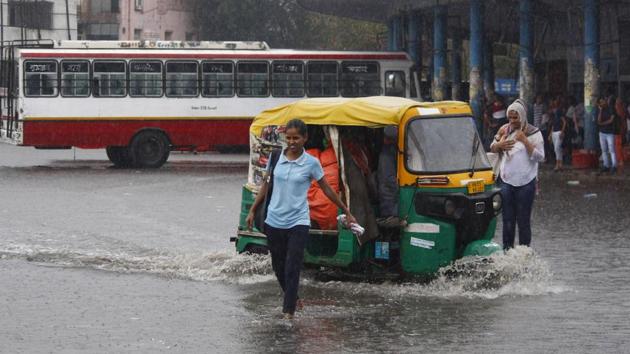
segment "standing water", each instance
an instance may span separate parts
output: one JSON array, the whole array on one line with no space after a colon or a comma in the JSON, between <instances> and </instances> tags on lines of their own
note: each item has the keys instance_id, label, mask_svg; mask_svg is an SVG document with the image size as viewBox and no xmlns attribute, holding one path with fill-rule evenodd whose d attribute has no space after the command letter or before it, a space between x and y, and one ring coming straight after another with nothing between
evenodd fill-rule
<instances>
[{"instance_id":1,"label":"standing water","mask_svg":"<svg viewBox=\"0 0 630 354\"><path fill-rule=\"evenodd\" d=\"M519 247L506 253L494 255L489 263L469 258L443 269L431 283L365 283L350 281L320 281L316 269L305 272L300 293L306 304L293 321L282 320L280 289L272 275L268 257L237 255L228 240L235 232L240 201L240 188L246 177L246 156L231 155L177 156L164 169L153 171L110 169L103 152L78 151L76 161L65 152L46 152L0 146L0 187L4 196L0 208L0 352L304 352L355 352L626 352L630 346L629 226L630 185L625 181L585 180L568 185L560 176L543 175L534 213L533 249ZM583 197L595 193L597 198Z\"/></svg>"}]
</instances>

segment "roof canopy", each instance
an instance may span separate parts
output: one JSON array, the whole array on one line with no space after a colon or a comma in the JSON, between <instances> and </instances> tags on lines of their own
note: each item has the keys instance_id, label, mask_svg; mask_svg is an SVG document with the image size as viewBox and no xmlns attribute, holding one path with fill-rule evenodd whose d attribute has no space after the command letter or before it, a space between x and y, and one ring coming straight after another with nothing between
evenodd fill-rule
<instances>
[{"instance_id":1,"label":"roof canopy","mask_svg":"<svg viewBox=\"0 0 630 354\"><path fill-rule=\"evenodd\" d=\"M300 6L307 10L325 14L383 23L393 16L418 10L430 22L433 15L432 9L437 5L444 5L448 7L448 25L450 31L461 31L466 37L469 30L470 0L321 0L297 0ZM568 25L578 26L583 16L583 1L577 0L538 0L532 2L534 6L535 27L541 32L550 32L544 29L550 26L559 33L561 43L574 39L570 36L575 32L580 35L579 29L573 29ZM495 40L513 43L519 43L519 0L483 0L485 11L485 34L491 36ZM630 11L630 0L600 0L600 9L610 11L601 13L603 24L607 15L626 16Z\"/></svg>"},{"instance_id":2,"label":"roof canopy","mask_svg":"<svg viewBox=\"0 0 630 354\"><path fill-rule=\"evenodd\" d=\"M467 106L466 103L449 101L445 102L419 102L403 98L383 96L376 96L372 97L352 98L317 98L305 99L264 111L255 117L249 132L259 137L263 127L274 125L285 125L290 119L299 118L309 125L364 126L374 128L390 125L398 125L407 110L413 107L437 108L459 106Z\"/></svg>"}]
</instances>

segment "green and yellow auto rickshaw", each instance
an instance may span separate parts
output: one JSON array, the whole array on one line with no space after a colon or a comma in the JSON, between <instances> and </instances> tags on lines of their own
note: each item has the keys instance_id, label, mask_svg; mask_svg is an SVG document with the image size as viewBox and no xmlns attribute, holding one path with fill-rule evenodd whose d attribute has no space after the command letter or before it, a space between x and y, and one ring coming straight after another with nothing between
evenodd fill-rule
<instances>
[{"instance_id":1,"label":"green and yellow auto rickshaw","mask_svg":"<svg viewBox=\"0 0 630 354\"><path fill-rule=\"evenodd\" d=\"M293 118L301 118L309 127L309 141L334 152L339 176L339 192L346 203L357 190L352 190L345 170L349 159L344 157L344 139L350 139L359 132L373 157L378 158L379 142L382 138L384 127L397 126L397 204L399 225L380 227L373 238L361 244L356 235L339 223L325 229L312 226L305 256L305 264L319 267L336 268L353 272L374 271L411 276L431 276L441 268L464 256L487 256L502 249L493 241L496 225L496 218L501 209L501 197L495 184L492 168L480 141L470 108L466 103L450 101L445 102L423 103L402 98L378 96L361 98L324 98L306 99L263 112L254 119L250 129L251 156L247 183L243 186L239 224L236 237L231 238L238 252L266 253L266 236L256 230L247 230L245 219L257 193L270 152L283 146L284 124ZM378 203L374 202L371 206L378 216ZM369 169L377 170L379 164L376 160ZM351 203L350 210L356 215ZM351 130L356 134L345 134Z\"/></svg>"}]
</instances>

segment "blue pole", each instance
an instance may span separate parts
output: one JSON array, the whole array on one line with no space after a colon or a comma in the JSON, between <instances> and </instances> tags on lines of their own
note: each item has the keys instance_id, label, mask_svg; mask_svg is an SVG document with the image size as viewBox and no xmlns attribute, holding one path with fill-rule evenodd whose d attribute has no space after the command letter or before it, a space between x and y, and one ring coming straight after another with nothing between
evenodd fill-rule
<instances>
[{"instance_id":1,"label":"blue pole","mask_svg":"<svg viewBox=\"0 0 630 354\"><path fill-rule=\"evenodd\" d=\"M494 59L493 44L487 36L483 40L483 48L485 49L483 53L483 63L484 61L483 70L483 78L484 91L487 102L490 103L495 91L495 82Z\"/></svg>"},{"instance_id":2,"label":"blue pole","mask_svg":"<svg viewBox=\"0 0 630 354\"><path fill-rule=\"evenodd\" d=\"M408 53L411 57L415 65L419 68L421 67L421 38L418 30L420 22L421 22L418 13L413 12L408 15Z\"/></svg>"},{"instance_id":3,"label":"blue pole","mask_svg":"<svg viewBox=\"0 0 630 354\"><path fill-rule=\"evenodd\" d=\"M470 48L470 67L469 80L470 84L469 93L470 103L477 126L478 132L482 134L482 124L481 120L483 107L483 99L482 101L483 90L481 73L483 61L483 9L482 0L470 0L470 39L469 44Z\"/></svg>"},{"instance_id":4,"label":"blue pole","mask_svg":"<svg viewBox=\"0 0 630 354\"><path fill-rule=\"evenodd\" d=\"M387 50L389 51L393 51L394 45L394 40L395 36L394 29L394 18L390 18L387 23L388 30L387 35L388 33L387 41L388 39L387 46Z\"/></svg>"},{"instance_id":5,"label":"blue pole","mask_svg":"<svg viewBox=\"0 0 630 354\"><path fill-rule=\"evenodd\" d=\"M585 43L584 59L585 63L584 82L585 130L585 137L584 145L586 150L593 151L597 148L597 128L596 124L597 112L597 100L600 94L600 75L599 68L600 64L599 41L599 0L584 0L584 15Z\"/></svg>"},{"instance_id":6,"label":"blue pole","mask_svg":"<svg viewBox=\"0 0 630 354\"><path fill-rule=\"evenodd\" d=\"M446 99L447 72L446 63L447 65L446 55L447 49L446 28L447 14L445 6L437 5L439 6L434 7L434 31L433 41L434 53L432 97L433 101L440 101Z\"/></svg>"},{"instance_id":7,"label":"blue pole","mask_svg":"<svg viewBox=\"0 0 630 354\"><path fill-rule=\"evenodd\" d=\"M410 77L410 81L409 85L416 85L416 79L419 84L421 80L422 64L422 40L420 28L421 28L422 20L419 12L410 12L408 19L408 52L414 62L416 69L411 73L416 77ZM421 93L417 92L418 98L421 99ZM419 90L418 86L417 90Z\"/></svg>"},{"instance_id":8,"label":"blue pole","mask_svg":"<svg viewBox=\"0 0 630 354\"><path fill-rule=\"evenodd\" d=\"M532 107L534 96L534 80L533 57L533 27L532 0L520 0L520 13L519 11L520 32L519 69L519 84L520 98L526 102L528 106L528 122L533 123L533 112Z\"/></svg>"},{"instance_id":9,"label":"blue pole","mask_svg":"<svg viewBox=\"0 0 630 354\"><path fill-rule=\"evenodd\" d=\"M388 51L401 51L401 45L400 41L401 35L401 29L402 25L401 20L402 20L400 16L393 16L388 22Z\"/></svg>"},{"instance_id":10,"label":"blue pole","mask_svg":"<svg viewBox=\"0 0 630 354\"><path fill-rule=\"evenodd\" d=\"M451 94L451 100L461 100L461 85L462 81L461 72L461 65L462 41L460 33L457 31L455 31L452 36L451 69L451 79L452 83Z\"/></svg>"}]
</instances>

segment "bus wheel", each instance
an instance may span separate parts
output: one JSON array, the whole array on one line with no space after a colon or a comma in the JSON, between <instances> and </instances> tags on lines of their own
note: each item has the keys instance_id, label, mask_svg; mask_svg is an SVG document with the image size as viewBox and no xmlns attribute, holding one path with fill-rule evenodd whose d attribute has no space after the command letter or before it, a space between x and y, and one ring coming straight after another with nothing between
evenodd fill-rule
<instances>
[{"instance_id":1,"label":"bus wheel","mask_svg":"<svg viewBox=\"0 0 630 354\"><path fill-rule=\"evenodd\" d=\"M154 130L146 130L137 134L132 140L129 149L130 156L134 167L141 168L159 168L166 162L170 154L170 145L168 139L162 132Z\"/></svg>"},{"instance_id":2,"label":"bus wheel","mask_svg":"<svg viewBox=\"0 0 630 354\"><path fill-rule=\"evenodd\" d=\"M106 152L109 159L116 167L123 168L127 168L131 166L131 161L127 147L113 146L109 146L106 148Z\"/></svg>"}]
</instances>

